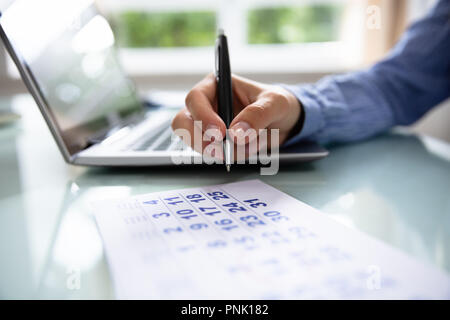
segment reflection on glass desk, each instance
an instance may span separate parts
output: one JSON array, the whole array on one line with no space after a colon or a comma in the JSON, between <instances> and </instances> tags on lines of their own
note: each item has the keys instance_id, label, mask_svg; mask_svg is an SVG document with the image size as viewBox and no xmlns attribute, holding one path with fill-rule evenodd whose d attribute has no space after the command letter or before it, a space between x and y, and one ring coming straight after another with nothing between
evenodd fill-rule
<instances>
[{"instance_id":1,"label":"reflection on glass desk","mask_svg":"<svg viewBox=\"0 0 450 320\"><path fill-rule=\"evenodd\" d=\"M221 167L197 167L115 169L74 167L65 164L37 108L27 94L0 101L0 108L10 108L22 116L17 122L0 128L0 298L53 298L70 299L115 298L100 236L89 208L90 201L179 188L217 184L257 178L324 212L330 217L352 228L358 229L408 253L418 259L450 272L450 145L432 138L393 132L360 143L330 147L330 157L319 161L282 167L276 176L260 176L257 167L238 167L230 175Z\"/></svg>"}]
</instances>

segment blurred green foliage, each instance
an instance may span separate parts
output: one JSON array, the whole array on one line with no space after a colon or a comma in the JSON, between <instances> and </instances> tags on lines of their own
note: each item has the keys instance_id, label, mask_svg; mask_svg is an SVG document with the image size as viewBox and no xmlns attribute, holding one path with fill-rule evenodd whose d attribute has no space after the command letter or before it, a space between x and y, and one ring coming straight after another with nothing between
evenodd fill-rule
<instances>
[{"instance_id":1,"label":"blurred green foliage","mask_svg":"<svg viewBox=\"0 0 450 320\"><path fill-rule=\"evenodd\" d=\"M299 7L276 7L252 9L248 13L248 43L253 44L277 44L307 42L320 42L337 40L342 6L335 4L325 4L321 5L314 5Z\"/></svg>"},{"instance_id":2,"label":"blurred green foliage","mask_svg":"<svg viewBox=\"0 0 450 320\"><path fill-rule=\"evenodd\" d=\"M214 45L216 33L216 11L165 12L123 11L113 17L112 22L119 46L135 48L158 47L193 47ZM342 6L337 4L324 4L298 7L278 7L258 8L249 10L247 18L248 28L248 44L273 44L332 41L337 39Z\"/></svg>"},{"instance_id":3,"label":"blurred green foliage","mask_svg":"<svg viewBox=\"0 0 450 320\"><path fill-rule=\"evenodd\" d=\"M209 46L214 44L216 33L216 13L212 11L178 12L153 12L123 11L113 18L113 26L118 42L120 46L135 48L156 47L184 47Z\"/></svg>"}]
</instances>

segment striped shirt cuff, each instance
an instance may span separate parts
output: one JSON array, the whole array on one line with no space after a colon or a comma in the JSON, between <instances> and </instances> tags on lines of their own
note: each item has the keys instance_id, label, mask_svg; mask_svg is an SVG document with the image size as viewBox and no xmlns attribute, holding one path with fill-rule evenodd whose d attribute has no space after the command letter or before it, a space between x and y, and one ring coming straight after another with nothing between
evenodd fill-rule
<instances>
[{"instance_id":1,"label":"striped shirt cuff","mask_svg":"<svg viewBox=\"0 0 450 320\"><path fill-rule=\"evenodd\" d=\"M307 89L308 86L284 85L280 85L284 88L294 94L299 101L302 107L302 112L304 112L304 122L299 134L296 135L285 142L282 146L289 146L294 144L302 140L314 140L313 135L320 130L324 126L324 122L319 102L315 98Z\"/></svg>"}]
</instances>

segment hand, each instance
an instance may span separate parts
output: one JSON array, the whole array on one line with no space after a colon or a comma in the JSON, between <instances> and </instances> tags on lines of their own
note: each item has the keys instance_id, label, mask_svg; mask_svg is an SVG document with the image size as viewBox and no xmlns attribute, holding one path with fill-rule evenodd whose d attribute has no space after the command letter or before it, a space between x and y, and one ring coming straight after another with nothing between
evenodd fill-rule
<instances>
[{"instance_id":1,"label":"hand","mask_svg":"<svg viewBox=\"0 0 450 320\"><path fill-rule=\"evenodd\" d=\"M241 136L249 129L254 129L258 135L260 129L279 129L279 140L280 145L287 139L291 131L299 119L301 110L300 104L296 97L288 91L281 87L260 83L234 75L232 77L234 118L230 126L229 134L237 144ZM205 132L210 129L220 130L221 136L225 137L226 129L225 124L217 113L216 80L214 75L210 74L194 86L187 96L185 102L186 106L176 115L172 122L172 129L187 129L190 133L191 141L184 141L199 152L203 152L204 148L209 145L212 141L204 141L198 146L193 145L194 130ZM202 129L195 126L194 121L202 121ZM249 142L248 138L245 143Z\"/></svg>"}]
</instances>

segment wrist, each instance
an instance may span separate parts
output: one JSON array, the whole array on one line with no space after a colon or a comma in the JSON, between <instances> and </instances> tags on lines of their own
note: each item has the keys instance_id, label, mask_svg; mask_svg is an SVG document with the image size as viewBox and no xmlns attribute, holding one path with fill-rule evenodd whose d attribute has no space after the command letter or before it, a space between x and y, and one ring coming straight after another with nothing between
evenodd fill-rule
<instances>
[{"instance_id":1,"label":"wrist","mask_svg":"<svg viewBox=\"0 0 450 320\"><path fill-rule=\"evenodd\" d=\"M302 104L300 100L291 92L283 87L283 89L286 93L287 98L289 102L290 108L292 110L290 114L294 120L291 126L288 131L287 137L286 137L285 141L289 140L300 133L303 127L305 119L304 109Z\"/></svg>"}]
</instances>

